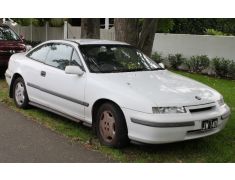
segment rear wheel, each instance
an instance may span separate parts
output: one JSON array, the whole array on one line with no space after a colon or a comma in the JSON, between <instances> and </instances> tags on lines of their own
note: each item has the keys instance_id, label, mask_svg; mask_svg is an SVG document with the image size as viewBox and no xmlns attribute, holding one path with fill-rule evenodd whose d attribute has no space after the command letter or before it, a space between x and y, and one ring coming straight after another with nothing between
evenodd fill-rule
<instances>
[{"instance_id":1,"label":"rear wheel","mask_svg":"<svg viewBox=\"0 0 235 180\"><path fill-rule=\"evenodd\" d=\"M96 121L97 135L101 143L101 144L106 145L111 147L115 147L119 148L124 146L128 144L129 140L127 134L127 129L126 122L124 116L119 107L118 108L115 104L109 103L105 103L99 108L97 113L96 116Z\"/></svg>"},{"instance_id":2,"label":"rear wheel","mask_svg":"<svg viewBox=\"0 0 235 180\"><path fill-rule=\"evenodd\" d=\"M27 93L26 88L24 81L22 77L18 77L14 82L13 87L13 98L15 103L17 107L25 109L29 106L29 101Z\"/></svg>"}]
</instances>

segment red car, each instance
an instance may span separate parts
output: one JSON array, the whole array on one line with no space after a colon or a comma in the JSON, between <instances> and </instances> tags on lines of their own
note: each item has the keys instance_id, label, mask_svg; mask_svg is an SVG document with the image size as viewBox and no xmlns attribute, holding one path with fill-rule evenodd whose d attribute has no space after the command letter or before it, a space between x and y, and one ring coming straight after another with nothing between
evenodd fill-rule
<instances>
[{"instance_id":1,"label":"red car","mask_svg":"<svg viewBox=\"0 0 235 180\"><path fill-rule=\"evenodd\" d=\"M0 24L0 75L2 75L5 71L7 68L9 59L12 54L26 51L26 46L23 41L9 26Z\"/></svg>"}]
</instances>

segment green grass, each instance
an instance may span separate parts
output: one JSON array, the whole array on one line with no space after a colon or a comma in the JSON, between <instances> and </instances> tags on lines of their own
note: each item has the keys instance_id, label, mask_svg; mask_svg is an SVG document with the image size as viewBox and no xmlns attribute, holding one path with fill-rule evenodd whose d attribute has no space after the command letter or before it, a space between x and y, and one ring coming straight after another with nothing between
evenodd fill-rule
<instances>
[{"instance_id":1,"label":"green grass","mask_svg":"<svg viewBox=\"0 0 235 180\"><path fill-rule=\"evenodd\" d=\"M161 145L131 145L123 149L119 150L106 147L100 145L96 137L92 132L91 129L84 126L48 112L36 108L32 108L27 110L21 110L16 108L12 100L8 98L8 88L4 80L0 80L0 101L16 111L29 118L29 120L33 120L51 129L52 130L69 138L72 143L79 141L81 143L87 148L99 151L103 153L114 160L122 162L235 162L235 115L234 117L235 109L235 81L229 80L219 79L202 75L186 73L184 72L176 72L182 75L192 78L208 85L217 90L223 95L226 102L230 107L232 112L232 115L225 129L218 134L200 139Z\"/></svg>"}]
</instances>

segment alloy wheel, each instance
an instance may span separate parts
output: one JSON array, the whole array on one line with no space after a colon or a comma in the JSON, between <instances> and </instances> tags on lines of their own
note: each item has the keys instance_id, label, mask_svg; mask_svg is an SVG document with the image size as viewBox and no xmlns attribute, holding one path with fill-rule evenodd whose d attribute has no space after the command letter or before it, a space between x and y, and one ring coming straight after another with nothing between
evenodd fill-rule
<instances>
[{"instance_id":1,"label":"alloy wheel","mask_svg":"<svg viewBox=\"0 0 235 180\"><path fill-rule=\"evenodd\" d=\"M110 111L105 111L101 114L99 123L100 133L103 138L106 142L110 142L114 139L115 135L115 119L113 115Z\"/></svg>"},{"instance_id":2,"label":"alloy wheel","mask_svg":"<svg viewBox=\"0 0 235 180\"><path fill-rule=\"evenodd\" d=\"M25 95L24 94L25 90L24 86L22 82L18 82L15 87L15 97L17 104L21 106L23 104L25 99Z\"/></svg>"}]
</instances>

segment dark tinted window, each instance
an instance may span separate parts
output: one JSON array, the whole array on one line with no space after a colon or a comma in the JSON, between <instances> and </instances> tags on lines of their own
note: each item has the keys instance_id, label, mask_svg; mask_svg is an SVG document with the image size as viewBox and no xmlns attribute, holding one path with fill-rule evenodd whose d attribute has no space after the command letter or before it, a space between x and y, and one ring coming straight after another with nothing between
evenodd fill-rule
<instances>
[{"instance_id":1,"label":"dark tinted window","mask_svg":"<svg viewBox=\"0 0 235 180\"><path fill-rule=\"evenodd\" d=\"M0 27L0 40L19 40L19 38L17 34L11 29L8 27Z\"/></svg>"},{"instance_id":2,"label":"dark tinted window","mask_svg":"<svg viewBox=\"0 0 235 180\"><path fill-rule=\"evenodd\" d=\"M82 54L87 65L91 72L107 73L112 72L120 72L141 71L146 71L161 70L162 68L156 63L144 54L137 49L133 47L126 45L117 45L113 44L115 45L81 45L79 46Z\"/></svg>"},{"instance_id":3,"label":"dark tinted window","mask_svg":"<svg viewBox=\"0 0 235 180\"><path fill-rule=\"evenodd\" d=\"M50 44L45 44L47 45L44 45L29 53L28 56L28 57L41 62L45 62L45 60L50 49Z\"/></svg>"},{"instance_id":4,"label":"dark tinted window","mask_svg":"<svg viewBox=\"0 0 235 180\"><path fill-rule=\"evenodd\" d=\"M50 47L50 49L46 59L46 64L47 64L54 67L64 70L66 66L68 66L69 65L72 54L73 48L70 46L62 44L52 44Z\"/></svg>"}]
</instances>

